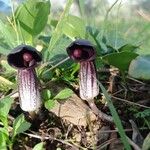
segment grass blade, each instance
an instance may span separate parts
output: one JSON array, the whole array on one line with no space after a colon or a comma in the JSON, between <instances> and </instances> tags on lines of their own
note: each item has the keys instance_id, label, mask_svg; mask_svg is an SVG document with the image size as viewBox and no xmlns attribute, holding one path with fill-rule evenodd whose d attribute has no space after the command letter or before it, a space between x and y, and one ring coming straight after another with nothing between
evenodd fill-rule
<instances>
[{"instance_id":1,"label":"grass blade","mask_svg":"<svg viewBox=\"0 0 150 150\"><path fill-rule=\"evenodd\" d=\"M108 94L104 86L98 81L98 83L105 97L109 108L114 120L114 124L115 122L117 129L118 127L118 131L121 137L122 143L123 143L126 150L131 150L131 148L129 144L124 130L120 119L114 106L109 95Z\"/></svg>"}]
</instances>

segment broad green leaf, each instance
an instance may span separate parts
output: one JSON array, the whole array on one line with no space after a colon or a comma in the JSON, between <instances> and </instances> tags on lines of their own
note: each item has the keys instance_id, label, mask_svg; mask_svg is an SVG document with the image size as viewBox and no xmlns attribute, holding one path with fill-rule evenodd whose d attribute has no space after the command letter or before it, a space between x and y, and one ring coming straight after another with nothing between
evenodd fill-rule
<instances>
[{"instance_id":1,"label":"broad green leaf","mask_svg":"<svg viewBox=\"0 0 150 150\"><path fill-rule=\"evenodd\" d=\"M49 100L51 98L51 94L50 90L46 89L43 90L41 96L42 94L42 99L45 100Z\"/></svg>"},{"instance_id":2,"label":"broad green leaf","mask_svg":"<svg viewBox=\"0 0 150 150\"><path fill-rule=\"evenodd\" d=\"M150 150L150 132L145 139L142 147L142 150Z\"/></svg>"},{"instance_id":3,"label":"broad green leaf","mask_svg":"<svg viewBox=\"0 0 150 150\"><path fill-rule=\"evenodd\" d=\"M21 5L19 7L15 13L15 16L18 27L19 30L19 27L21 32L26 42L27 42L29 37L31 41L32 39L32 38L40 33L44 28L47 22L49 13L50 13L50 1L48 0L38 0L30 1L32 0L27 0Z\"/></svg>"},{"instance_id":4,"label":"broad green leaf","mask_svg":"<svg viewBox=\"0 0 150 150\"><path fill-rule=\"evenodd\" d=\"M47 100L44 104L45 108L49 110L53 108L55 105L55 100L53 99L49 99L51 100Z\"/></svg>"},{"instance_id":5,"label":"broad green leaf","mask_svg":"<svg viewBox=\"0 0 150 150\"><path fill-rule=\"evenodd\" d=\"M124 130L120 119L116 110L112 102L110 97L107 92L104 86L98 81L98 82L103 93L106 99L107 103L108 106L113 117L114 123L115 123L119 133L121 137L122 143L123 143L126 150L131 150L130 144L129 144Z\"/></svg>"},{"instance_id":6,"label":"broad green leaf","mask_svg":"<svg viewBox=\"0 0 150 150\"><path fill-rule=\"evenodd\" d=\"M2 37L9 46L10 47L12 48L14 45L14 41L15 43L14 37L12 32L10 32L9 27L5 22L4 24L2 20L0 20L0 33Z\"/></svg>"},{"instance_id":7,"label":"broad green leaf","mask_svg":"<svg viewBox=\"0 0 150 150\"><path fill-rule=\"evenodd\" d=\"M73 91L71 89L67 88L63 90L58 93L54 98L55 99L66 99L70 97L73 93Z\"/></svg>"},{"instance_id":8,"label":"broad green leaf","mask_svg":"<svg viewBox=\"0 0 150 150\"><path fill-rule=\"evenodd\" d=\"M97 29L96 27L89 26L86 28L87 30L88 35L87 33L88 37L86 38L88 39L95 45L97 52L97 56L100 56L112 53L112 52L116 52L116 49L110 45L107 44L107 40L105 36L102 37L102 33L101 33L102 31Z\"/></svg>"},{"instance_id":9,"label":"broad green leaf","mask_svg":"<svg viewBox=\"0 0 150 150\"><path fill-rule=\"evenodd\" d=\"M33 149L34 150L44 150L44 146L43 148L44 145L42 141L41 143L36 144Z\"/></svg>"},{"instance_id":10,"label":"broad green leaf","mask_svg":"<svg viewBox=\"0 0 150 150\"><path fill-rule=\"evenodd\" d=\"M26 121L24 115L22 114L20 115L14 120L13 125L13 138L18 134L22 133L29 129L31 125L30 123Z\"/></svg>"},{"instance_id":11,"label":"broad green leaf","mask_svg":"<svg viewBox=\"0 0 150 150\"><path fill-rule=\"evenodd\" d=\"M8 55L8 54L11 50L11 49L7 47L7 48L4 46L0 45L0 54L7 55Z\"/></svg>"},{"instance_id":12,"label":"broad green leaf","mask_svg":"<svg viewBox=\"0 0 150 150\"><path fill-rule=\"evenodd\" d=\"M79 38L83 38L84 40L85 36L86 30L84 21L80 18L75 16L70 16L72 15L68 16L65 23L63 27L63 33L72 39L75 39L76 37Z\"/></svg>"},{"instance_id":13,"label":"broad green leaf","mask_svg":"<svg viewBox=\"0 0 150 150\"><path fill-rule=\"evenodd\" d=\"M123 46L118 49L119 52L125 51L130 52L134 52L138 47L139 46L135 46L130 44L127 44Z\"/></svg>"},{"instance_id":14,"label":"broad green leaf","mask_svg":"<svg viewBox=\"0 0 150 150\"><path fill-rule=\"evenodd\" d=\"M117 33L115 27L114 29L114 25L111 20L107 25L103 24L105 25L103 26L107 28L107 32L105 36L107 37L107 45L109 45L115 48L116 49L118 49L124 45L128 43L126 39L124 37L124 33L122 34L120 34L120 31L117 31Z\"/></svg>"},{"instance_id":15,"label":"broad green leaf","mask_svg":"<svg viewBox=\"0 0 150 150\"><path fill-rule=\"evenodd\" d=\"M114 53L113 53L106 55L103 57L102 58L106 63L113 66L118 68L122 71L124 71L128 70L129 65L132 60L138 56L138 54L130 52L121 52L117 53L118 52Z\"/></svg>"},{"instance_id":16,"label":"broad green leaf","mask_svg":"<svg viewBox=\"0 0 150 150\"><path fill-rule=\"evenodd\" d=\"M135 58L135 59L131 61L128 72L129 75L135 78L140 79L146 80L150 80L150 55L147 55L143 56L139 56Z\"/></svg>"},{"instance_id":17,"label":"broad green leaf","mask_svg":"<svg viewBox=\"0 0 150 150\"><path fill-rule=\"evenodd\" d=\"M101 46L99 41L101 41L100 35L101 35L100 29L99 31L95 26L87 26L86 28L87 32L86 30L87 34L86 36L88 36L86 38L90 41L95 45L96 45L96 50L97 48L98 52L97 54L101 54L102 53L101 50L102 52Z\"/></svg>"},{"instance_id":18,"label":"broad green leaf","mask_svg":"<svg viewBox=\"0 0 150 150\"><path fill-rule=\"evenodd\" d=\"M59 20L59 22L58 22L56 27L53 33L52 32L52 36L49 44L48 50L51 51L52 51L59 40L62 36L63 35L62 30L65 23L67 17L69 13L70 8L73 2L73 0L68 0L65 8Z\"/></svg>"},{"instance_id":19,"label":"broad green leaf","mask_svg":"<svg viewBox=\"0 0 150 150\"><path fill-rule=\"evenodd\" d=\"M11 108L11 104L13 103L13 98L7 97L6 97L0 100L0 119L3 123L6 128L7 126L7 119L10 108Z\"/></svg>"},{"instance_id":20,"label":"broad green leaf","mask_svg":"<svg viewBox=\"0 0 150 150\"><path fill-rule=\"evenodd\" d=\"M71 40L69 38L62 36L53 48L53 51L51 51L49 57L48 58L52 63L52 65L54 65L58 63L65 58L68 57L66 50L66 48L71 42Z\"/></svg>"}]
</instances>

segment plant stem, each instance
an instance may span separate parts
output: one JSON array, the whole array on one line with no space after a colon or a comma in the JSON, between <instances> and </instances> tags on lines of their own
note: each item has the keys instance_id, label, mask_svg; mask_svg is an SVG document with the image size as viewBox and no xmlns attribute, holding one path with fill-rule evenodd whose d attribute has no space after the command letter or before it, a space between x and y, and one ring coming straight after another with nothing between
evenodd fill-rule
<instances>
[{"instance_id":1,"label":"plant stem","mask_svg":"<svg viewBox=\"0 0 150 150\"><path fill-rule=\"evenodd\" d=\"M115 123L113 121L113 118L110 116L104 113L100 110L98 109L94 102L94 100L89 100L87 101L89 105L92 110L101 120L106 121L111 123Z\"/></svg>"},{"instance_id":2,"label":"plant stem","mask_svg":"<svg viewBox=\"0 0 150 150\"><path fill-rule=\"evenodd\" d=\"M70 57L68 57L64 59L55 65L45 71L44 74L45 74L54 69L57 67L70 59Z\"/></svg>"}]
</instances>

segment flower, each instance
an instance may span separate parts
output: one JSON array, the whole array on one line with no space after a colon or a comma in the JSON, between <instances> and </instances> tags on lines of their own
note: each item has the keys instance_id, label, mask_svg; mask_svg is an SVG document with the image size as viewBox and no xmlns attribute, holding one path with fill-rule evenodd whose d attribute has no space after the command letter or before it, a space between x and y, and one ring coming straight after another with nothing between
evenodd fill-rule
<instances>
[{"instance_id":1,"label":"flower","mask_svg":"<svg viewBox=\"0 0 150 150\"><path fill-rule=\"evenodd\" d=\"M18 87L20 103L20 108L21 106L22 110L30 112L31 111L35 111L39 109L41 105L41 100L38 83L36 73L35 68L40 61L42 61L42 57L40 52L39 52L34 48L28 45L20 45L13 49L13 51L8 54L7 59L7 60L9 64L10 65L18 70Z\"/></svg>"},{"instance_id":2,"label":"flower","mask_svg":"<svg viewBox=\"0 0 150 150\"><path fill-rule=\"evenodd\" d=\"M99 87L97 83L96 72L96 70L94 62L96 56L96 52L93 46L89 41L81 39L78 39L73 42L66 48L67 52L71 59L72 59L80 63L80 74L79 72L80 78L79 77L80 81L79 80L80 88L79 86L80 93L80 97L85 100L89 100L94 98L95 97L99 94Z\"/></svg>"}]
</instances>

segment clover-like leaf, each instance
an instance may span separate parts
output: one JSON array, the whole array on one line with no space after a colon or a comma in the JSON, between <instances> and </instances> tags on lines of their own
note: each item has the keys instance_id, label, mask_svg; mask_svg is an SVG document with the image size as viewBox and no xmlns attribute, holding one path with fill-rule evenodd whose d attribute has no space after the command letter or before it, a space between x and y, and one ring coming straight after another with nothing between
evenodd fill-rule
<instances>
[{"instance_id":1,"label":"clover-like leaf","mask_svg":"<svg viewBox=\"0 0 150 150\"><path fill-rule=\"evenodd\" d=\"M71 89L67 88L65 88L65 89L59 92L54 98L55 99L61 99L59 100L63 99L66 99L70 97L73 93L73 91Z\"/></svg>"},{"instance_id":2,"label":"clover-like leaf","mask_svg":"<svg viewBox=\"0 0 150 150\"><path fill-rule=\"evenodd\" d=\"M30 128L31 124L25 120L25 118L23 114L20 115L14 120L13 125L13 137L14 137L19 134L24 132Z\"/></svg>"}]
</instances>

